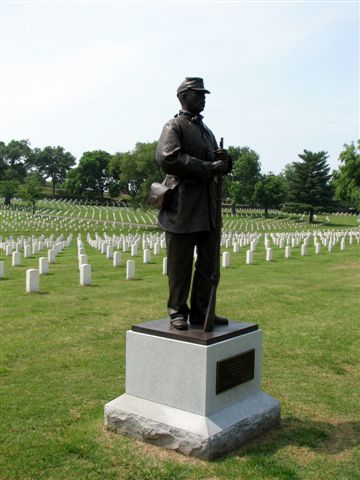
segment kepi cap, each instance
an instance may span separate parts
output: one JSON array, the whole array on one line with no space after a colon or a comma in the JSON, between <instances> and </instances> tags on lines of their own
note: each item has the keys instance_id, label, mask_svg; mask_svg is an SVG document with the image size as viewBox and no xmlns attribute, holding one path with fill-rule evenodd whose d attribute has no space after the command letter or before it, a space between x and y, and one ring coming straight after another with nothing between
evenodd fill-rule
<instances>
[{"instance_id":1,"label":"kepi cap","mask_svg":"<svg viewBox=\"0 0 360 480\"><path fill-rule=\"evenodd\" d=\"M178 94L185 91L190 90L200 91L209 94L211 92L204 88L204 82L202 78L196 77L186 77L184 81L180 84L177 90L177 94Z\"/></svg>"}]
</instances>

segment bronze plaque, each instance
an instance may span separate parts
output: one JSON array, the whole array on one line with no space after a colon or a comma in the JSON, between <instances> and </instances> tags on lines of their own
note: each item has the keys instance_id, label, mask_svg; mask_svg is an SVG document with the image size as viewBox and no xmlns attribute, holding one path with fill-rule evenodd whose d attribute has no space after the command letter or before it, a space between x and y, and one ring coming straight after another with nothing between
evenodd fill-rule
<instances>
[{"instance_id":1,"label":"bronze plaque","mask_svg":"<svg viewBox=\"0 0 360 480\"><path fill-rule=\"evenodd\" d=\"M217 362L216 392L218 394L224 391L253 379L254 377L255 349L253 349L235 356Z\"/></svg>"}]
</instances>

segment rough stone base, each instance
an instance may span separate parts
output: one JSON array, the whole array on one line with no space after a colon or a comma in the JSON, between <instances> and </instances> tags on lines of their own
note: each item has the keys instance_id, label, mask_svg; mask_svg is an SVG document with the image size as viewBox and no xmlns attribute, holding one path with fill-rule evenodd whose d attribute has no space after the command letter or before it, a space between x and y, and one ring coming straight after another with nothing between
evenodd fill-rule
<instances>
[{"instance_id":1,"label":"rough stone base","mask_svg":"<svg viewBox=\"0 0 360 480\"><path fill-rule=\"evenodd\" d=\"M164 405L127 394L122 395L105 405L105 425L112 431L146 442L174 450L183 454L210 460L234 450L250 439L258 436L266 430L278 425L280 420L280 402L263 392L260 392L212 414L207 417Z\"/></svg>"}]
</instances>

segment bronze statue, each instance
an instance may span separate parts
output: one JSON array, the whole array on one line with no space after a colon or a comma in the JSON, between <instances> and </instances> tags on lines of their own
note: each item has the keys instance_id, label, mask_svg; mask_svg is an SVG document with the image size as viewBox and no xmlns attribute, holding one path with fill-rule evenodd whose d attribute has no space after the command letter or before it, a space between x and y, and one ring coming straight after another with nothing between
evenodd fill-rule
<instances>
[{"instance_id":1,"label":"bronze statue","mask_svg":"<svg viewBox=\"0 0 360 480\"><path fill-rule=\"evenodd\" d=\"M204 86L203 78L187 77L177 89L177 96L181 105L181 111L165 124L159 140L155 159L166 174L165 184L174 187L166 203L160 211L158 219L160 225L166 232L169 286L168 310L171 326L179 330L187 330L189 321L192 326L203 327L207 314L211 292L214 307L214 283L218 283L221 218L221 201L218 188L221 176L230 172L232 167L231 159L225 149L219 148L212 132L203 122L201 113L205 107L205 95L210 93ZM228 325L228 319L213 314L211 322L215 325ZM192 271L195 245L197 256L193 278ZM192 285L189 309L187 302L192 278Z\"/></svg>"}]
</instances>

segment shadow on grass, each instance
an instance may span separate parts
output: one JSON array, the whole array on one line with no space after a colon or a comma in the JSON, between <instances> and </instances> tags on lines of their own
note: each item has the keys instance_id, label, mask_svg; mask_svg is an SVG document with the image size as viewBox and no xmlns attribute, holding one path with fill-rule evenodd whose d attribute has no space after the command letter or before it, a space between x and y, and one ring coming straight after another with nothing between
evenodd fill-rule
<instances>
[{"instance_id":1,"label":"shadow on grass","mask_svg":"<svg viewBox=\"0 0 360 480\"><path fill-rule=\"evenodd\" d=\"M244 455L257 456L261 455L270 456L277 452L280 449L290 445L298 447L307 447L315 452L330 455L337 455L359 444L360 436L360 422L355 421L351 422L335 423L331 423L308 420L308 421L301 420L294 417L283 418L279 428L275 429L252 441L233 454L238 455Z\"/></svg>"}]
</instances>

